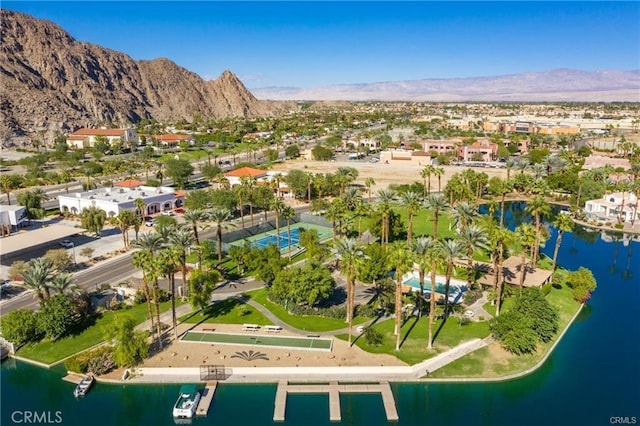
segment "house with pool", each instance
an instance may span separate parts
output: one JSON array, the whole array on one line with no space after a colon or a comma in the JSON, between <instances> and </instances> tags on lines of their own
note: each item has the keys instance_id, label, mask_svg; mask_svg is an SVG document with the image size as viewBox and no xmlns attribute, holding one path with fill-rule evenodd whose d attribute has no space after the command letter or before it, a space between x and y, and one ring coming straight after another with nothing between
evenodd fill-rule
<instances>
[{"instance_id":1,"label":"house with pool","mask_svg":"<svg viewBox=\"0 0 640 426\"><path fill-rule=\"evenodd\" d=\"M638 200L635 194L631 192L613 192L615 193L606 194L599 199L586 201L584 211L587 218L601 222L617 222L619 217L622 222L628 221L629 222L640 219L638 212Z\"/></svg>"}]
</instances>

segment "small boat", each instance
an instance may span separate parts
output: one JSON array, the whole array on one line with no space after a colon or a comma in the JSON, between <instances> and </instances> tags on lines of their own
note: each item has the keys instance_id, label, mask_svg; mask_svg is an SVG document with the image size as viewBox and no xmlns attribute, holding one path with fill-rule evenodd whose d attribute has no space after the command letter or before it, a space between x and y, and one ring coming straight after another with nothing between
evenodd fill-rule
<instances>
[{"instance_id":1,"label":"small boat","mask_svg":"<svg viewBox=\"0 0 640 426\"><path fill-rule=\"evenodd\" d=\"M79 397L85 396L90 389L93 384L95 380L93 376L87 376L81 380L76 387L74 391L74 395L76 398Z\"/></svg>"},{"instance_id":2,"label":"small boat","mask_svg":"<svg viewBox=\"0 0 640 426\"><path fill-rule=\"evenodd\" d=\"M181 385L179 396L173 408L173 418L192 418L196 411L197 406L201 396L196 385L191 384L191 385Z\"/></svg>"}]
</instances>

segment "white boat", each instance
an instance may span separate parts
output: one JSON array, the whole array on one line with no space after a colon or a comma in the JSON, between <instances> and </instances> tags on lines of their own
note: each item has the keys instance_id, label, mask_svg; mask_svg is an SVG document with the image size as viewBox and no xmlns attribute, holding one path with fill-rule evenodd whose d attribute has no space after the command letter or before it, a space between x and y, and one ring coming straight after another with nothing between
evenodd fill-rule
<instances>
[{"instance_id":1,"label":"white boat","mask_svg":"<svg viewBox=\"0 0 640 426\"><path fill-rule=\"evenodd\" d=\"M77 385L74 391L74 396L76 397L80 397L85 396L93 384L95 380L93 376L88 376L84 378L77 384Z\"/></svg>"},{"instance_id":2,"label":"white boat","mask_svg":"<svg viewBox=\"0 0 640 426\"><path fill-rule=\"evenodd\" d=\"M182 385L180 389L180 394L173 408L173 417L178 418L192 418L196 412L197 406L201 396L197 388L197 386L192 384L193 385Z\"/></svg>"}]
</instances>

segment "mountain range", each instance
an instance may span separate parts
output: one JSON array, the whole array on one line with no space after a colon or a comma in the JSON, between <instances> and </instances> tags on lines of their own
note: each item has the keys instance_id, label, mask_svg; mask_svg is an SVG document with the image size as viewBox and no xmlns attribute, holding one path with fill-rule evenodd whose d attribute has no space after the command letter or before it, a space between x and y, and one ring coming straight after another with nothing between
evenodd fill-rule
<instances>
[{"instance_id":1,"label":"mountain range","mask_svg":"<svg viewBox=\"0 0 640 426\"><path fill-rule=\"evenodd\" d=\"M252 117L276 114L287 106L283 103L257 100L231 71L226 71L217 79L208 81L167 59L135 60L125 54L93 44L78 41L56 24L21 13L8 10L0 10L2 42L0 46L0 116L0 138L4 139L28 133L74 130L79 127L109 123L120 124L137 122L142 118L154 118L158 120L190 120L197 114L205 118L238 117Z\"/></svg>"},{"instance_id":2,"label":"mountain range","mask_svg":"<svg viewBox=\"0 0 640 426\"><path fill-rule=\"evenodd\" d=\"M544 72L534 72L497 76L381 82L361 84L341 84L308 88L286 87L275 87L255 88L251 90L258 98L276 100L334 100L367 101L459 102L468 101L521 101L525 102L552 101L563 101L606 102L617 101L640 102L640 71L584 71L569 69L557 69Z\"/></svg>"}]
</instances>

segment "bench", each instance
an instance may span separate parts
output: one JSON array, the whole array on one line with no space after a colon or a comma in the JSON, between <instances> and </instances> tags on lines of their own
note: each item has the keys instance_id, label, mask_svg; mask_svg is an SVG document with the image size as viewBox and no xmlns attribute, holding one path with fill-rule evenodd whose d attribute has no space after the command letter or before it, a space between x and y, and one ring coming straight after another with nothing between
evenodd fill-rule
<instances>
[{"instance_id":1,"label":"bench","mask_svg":"<svg viewBox=\"0 0 640 426\"><path fill-rule=\"evenodd\" d=\"M244 324L243 327L243 331L258 331L260 328L260 326L255 324Z\"/></svg>"},{"instance_id":2,"label":"bench","mask_svg":"<svg viewBox=\"0 0 640 426\"><path fill-rule=\"evenodd\" d=\"M309 338L318 338L321 336L318 334L311 334L306 336Z\"/></svg>"},{"instance_id":3,"label":"bench","mask_svg":"<svg viewBox=\"0 0 640 426\"><path fill-rule=\"evenodd\" d=\"M264 328L266 332L270 332L279 333L282 329L283 328L279 326L269 325L268 325L264 327Z\"/></svg>"},{"instance_id":4,"label":"bench","mask_svg":"<svg viewBox=\"0 0 640 426\"><path fill-rule=\"evenodd\" d=\"M214 332L215 330L215 328L203 328L202 331Z\"/></svg>"}]
</instances>

